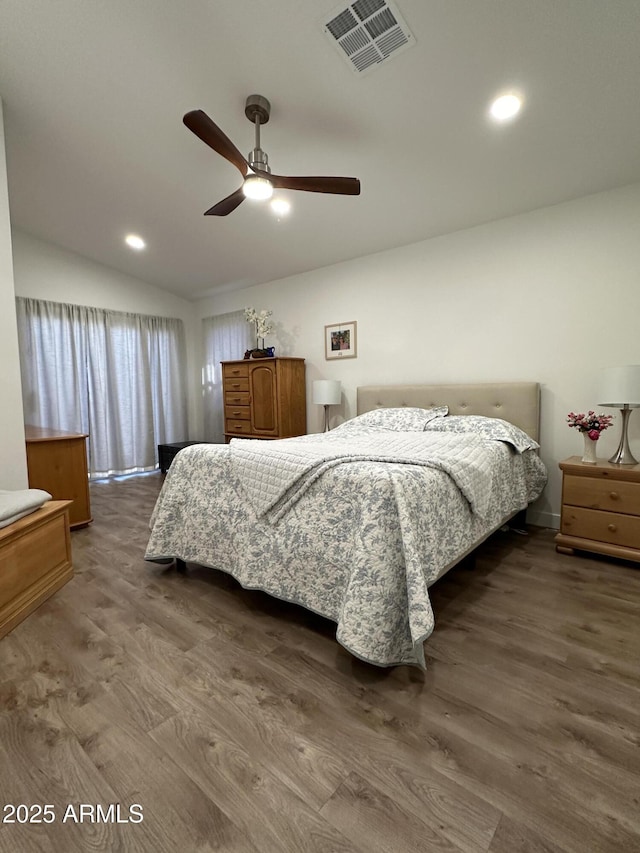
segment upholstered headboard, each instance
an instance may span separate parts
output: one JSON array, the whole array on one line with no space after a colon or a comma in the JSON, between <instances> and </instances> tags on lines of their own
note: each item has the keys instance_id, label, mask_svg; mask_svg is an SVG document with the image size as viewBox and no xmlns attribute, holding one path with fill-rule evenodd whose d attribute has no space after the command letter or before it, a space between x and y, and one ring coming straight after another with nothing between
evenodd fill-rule
<instances>
[{"instance_id":1,"label":"upholstered headboard","mask_svg":"<svg viewBox=\"0 0 640 853\"><path fill-rule=\"evenodd\" d=\"M423 385L374 385L357 387L357 409L358 415L377 408L408 406L426 408L447 405L451 415L474 414L501 418L519 427L535 440L539 440L540 390L539 382L507 382L501 383Z\"/></svg>"}]
</instances>

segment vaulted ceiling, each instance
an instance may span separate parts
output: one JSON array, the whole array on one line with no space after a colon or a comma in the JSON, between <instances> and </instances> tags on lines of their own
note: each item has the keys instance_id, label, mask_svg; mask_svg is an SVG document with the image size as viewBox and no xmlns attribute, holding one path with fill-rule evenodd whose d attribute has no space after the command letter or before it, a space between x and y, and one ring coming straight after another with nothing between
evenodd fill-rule
<instances>
[{"instance_id":1,"label":"vaulted ceiling","mask_svg":"<svg viewBox=\"0 0 640 853\"><path fill-rule=\"evenodd\" d=\"M11 218L16 227L191 300L224 289L271 280L454 231L640 180L640 2L629 0L393 0L413 38L411 46L363 73L354 72L323 26L350 3L291 0L2 0L0 7L0 93L4 106ZM271 118L260 134L274 172L286 175L341 175L359 177L363 191L356 197L287 191L292 211L279 219L264 203L246 202L227 217L202 216L205 210L240 186L240 173L182 125L183 113L198 108L209 114L245 155L254 147L254 130L244 114L245 99L256 92L271 101ZM487 113L491 98L505 90L518 90L524 99L521 115L509 124L492 124ZM146 250L134 253L122 240L131 231L147 241Z\"/></svg>"}]
</instances>

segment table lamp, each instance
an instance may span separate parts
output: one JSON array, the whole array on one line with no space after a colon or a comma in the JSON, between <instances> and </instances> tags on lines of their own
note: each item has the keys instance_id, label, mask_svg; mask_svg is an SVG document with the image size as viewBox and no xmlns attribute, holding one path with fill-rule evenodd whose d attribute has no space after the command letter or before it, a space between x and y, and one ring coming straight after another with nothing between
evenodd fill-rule
<instances>
[{"instance_id":1,"label":"table lamp","mask_svg":"<svg viewBox=\"0 0 640 853\"><path fill-rule=\"evenodd\" d=\"M324 405L324 432L329 431L329 406L334 405L338 405L341 401L341 385L340 381L334 380L313 380L313 404Z\"/></svg>"},{"instance_id":2,"label":"table lamp","mask_svg":"<svg viewBox=\"0 0 640 853\"><path fill-rule=\"evenodd\" d=\"M626 365L628 366L606 368L601 371L600 394L601 406L619 408L622 416L622 432L619 445L613 456L609 459L610 463L630 465L638 464L630 449L628 439L628 423L632 408L640 408L640 365Z\"/></svg>"}]
</instances>

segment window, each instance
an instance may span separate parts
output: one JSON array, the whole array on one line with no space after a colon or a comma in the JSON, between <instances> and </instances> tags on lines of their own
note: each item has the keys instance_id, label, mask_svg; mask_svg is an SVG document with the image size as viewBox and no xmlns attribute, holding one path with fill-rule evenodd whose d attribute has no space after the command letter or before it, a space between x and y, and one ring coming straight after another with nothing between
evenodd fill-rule
<instances>
[{"instance_id":1,"label":"window","mask_svg":"<svg viewBox=\"0 0 640 853\"><path fill-rule=\"evenodd\" d=\"M184 329L182 320L117 312L19 297L16 301L25 417L26 423L58 430L88 433L89 469L92 478L151 470L155 469L158 444L185 440L187 427L186 420Z\"/></svg>"}]
</instances>

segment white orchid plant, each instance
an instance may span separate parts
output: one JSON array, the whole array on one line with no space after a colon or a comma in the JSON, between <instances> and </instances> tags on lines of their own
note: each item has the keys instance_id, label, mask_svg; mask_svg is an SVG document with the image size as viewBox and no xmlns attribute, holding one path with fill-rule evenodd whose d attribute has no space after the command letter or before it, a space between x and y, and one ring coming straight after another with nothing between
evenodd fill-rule
<instances>
[{"instance_id":1,"label":"white orchid plant","mask_svg":"<svg viewBox=\"0 0 640 853\"><path fill-rule=\"evenodd\" d=\"M272 333L273 329L273 325L270 321L273 312L270 310L264 310L257 312L252 306L244 309L245 320L250 323L253 323L255 327L255 332L258 344L262 339L262 344L266 336Z\"/></svg>"}]
</instances>

